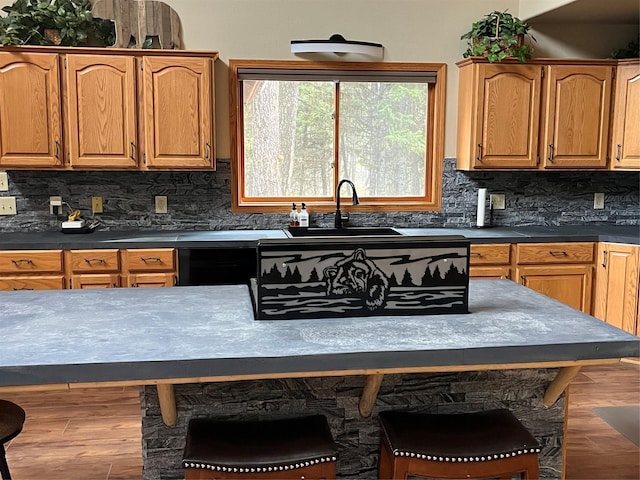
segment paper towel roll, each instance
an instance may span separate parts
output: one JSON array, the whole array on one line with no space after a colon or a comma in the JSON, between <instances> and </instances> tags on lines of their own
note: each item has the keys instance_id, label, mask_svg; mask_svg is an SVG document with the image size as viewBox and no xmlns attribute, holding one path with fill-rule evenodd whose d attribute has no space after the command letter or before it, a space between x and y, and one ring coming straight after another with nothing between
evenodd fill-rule
<instances>
[{"instance_id":1,"label":"paper towel roll","mask_svg":"<svg viewBox=\"0 0 640 480\"><path fill-rule=\"evenodd\" d=\"M487 188L479 188L478 191L477 214L477 227L484 227L485 210L486 196Z\"/></svg>"}]
</instances>

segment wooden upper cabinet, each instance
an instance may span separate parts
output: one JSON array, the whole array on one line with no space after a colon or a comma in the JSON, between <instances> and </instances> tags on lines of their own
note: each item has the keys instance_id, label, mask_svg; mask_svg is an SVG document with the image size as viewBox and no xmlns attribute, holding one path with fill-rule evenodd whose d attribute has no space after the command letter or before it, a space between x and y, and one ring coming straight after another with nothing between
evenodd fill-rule
<instances>
[{"instance_id":1,"label":"wooden upper cabinet","mask_svg":"<svg viewBox=\"0 0 640 480\"><path fill-rule=\"evenodd\" d=\"M554 65L547 67L546 92L546 115L543 142L544 168L592 168L607 168L607 159L613 70L613 66L587 65Z\"/></svg>"},{"instance_id":2,"label":"wooden upper cabinet","mask_svg":"<svg viewBox=\"0 0 640 480\"><path fill-rule=\"evenodd\" d=\"M181 169L188 168L214 168L213 119L213 63L210 58L182 58L156 56L143 58L142 76L145 150L145 163L147 168Z\"/></svg>"},{"instance_id":3,"label":"wooden upper cabinet","mask_svg":"<svg viewBox=\"0 0 640 480\"><path fill-rule=\"evenodd\" d=\"M611 169L640 169L640 60L629 60L621 60L617 68L613 112L611 147Z\"/></svg>"},{"instance_id":4,"label":"wooden upper cabinet","mask_svg":"<svg viewBox=\"0 0 640 480\"><path fill-rule=\"evenodd\" d=\"M18 55L6 52L0 52L0 167L9 168L13 167L32 168L63 167L63 161L61 113L61 95L59 73L59 55L51 53L25 53Z\"/></svg>"},{"instance_id":5,"label":"wooden upper cabinet","mask_svg":"<svg viewBox=\"0 0 640 480\"><path fill-rule=\"evenodd\" d=\"M478 79L475 86L476 99L471 103L476 106L462 105L466 109L470 108L477 113L473 123L470 144L466 146L474 168L536 168L538 153L538 136L542 71L540 66L480 64L478 68Z\"/></svg>"},{"instance_id":6,"label":"wooden upper cabinet","mask_svg":"<svg viewBox=\"0 0 640 480\"><path fill-rule=\"evenodd\" d=\"M138 155L136 115L135 58L130 56L102 55L77 55L69 54L66 58L67 103L69 154L69 162L72 167L97 167L136 168L138 164Z\"/></svg>"}]
</instances>

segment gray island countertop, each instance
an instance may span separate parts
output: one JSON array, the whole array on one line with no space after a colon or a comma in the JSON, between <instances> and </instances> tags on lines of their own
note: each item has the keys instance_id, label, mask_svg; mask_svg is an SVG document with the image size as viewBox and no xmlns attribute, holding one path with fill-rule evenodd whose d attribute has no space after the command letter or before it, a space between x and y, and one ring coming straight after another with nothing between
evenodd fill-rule
<instances>
[{"instance_id":1,"label":"gray island countertop","mask_svg":"<svg viewBox=\"0 0 640 480\"><path fill-rule=\"evenodd\" d=\"M529 364L561 366L577 361L611 359L640 355L640 339L509 280L471 280L470 285L469 314L300 320L255 321L247 286L203 286L160 289L69 290L0 292L0 337L4 340L0 355L0 386L133 381L141 383L175 380L177 384L202 377L282 376L323 372L345 373L441 367L444 372L454 366Z\"/></svg>"}]
</instances>

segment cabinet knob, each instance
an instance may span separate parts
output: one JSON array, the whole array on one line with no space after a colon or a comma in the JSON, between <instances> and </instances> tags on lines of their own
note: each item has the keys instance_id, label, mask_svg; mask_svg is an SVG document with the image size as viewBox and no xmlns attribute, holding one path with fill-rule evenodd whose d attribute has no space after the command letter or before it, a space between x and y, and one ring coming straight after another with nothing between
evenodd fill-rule
<instances>
[{"instance_id":1,"label":"cabinet knob","mask_svg":"<svg viewBox=\"0 0 640 480\"><path fill-rule=\"evenodd\" d=\"M479 143L477 146L477 155L476 160L480 162L482 161L482 144Z\"/></svg>"},{"instance_id":2,"label":"cabinet knob","mask_svg":"<svg viewBox=\"0 0 640 480\"><path fill-rule=\"evenodd\" d=\"M608 253L605 249L603 252L603 259L602 266L603 268L607 268L607 253Z\"/></svg>"},{"instance_id":3,"label":"cabinet knob","mask_svg":"<svg viewBox=\"0 0 640 480\"><path fill-rule=\"evenodd\" d=\"M554 149L554 145L553 144L549 144L549 151L548 160L549 162L553 162Z\"/></svg>"},{"instance_id":4,"label":"cabinet knob","mask_svg":"<svg viewBox=\"0 0 640 480\"><path fill-rule=\"evenodd\" d=\"M130 142L130 158L133 160L135 160L135 144L132 140L132 142Z\"/></svg>"},{"instance_id":5,"label":"cabinet knob","mask_svg":"<svg viewBox=\"0 0 640 480\"><path fill-rule=\"evenodd\" d=\"M619 161L621 160L621 152L622 144L617 144L617 149L616 160Z\"/></svg>"}]
</instances>

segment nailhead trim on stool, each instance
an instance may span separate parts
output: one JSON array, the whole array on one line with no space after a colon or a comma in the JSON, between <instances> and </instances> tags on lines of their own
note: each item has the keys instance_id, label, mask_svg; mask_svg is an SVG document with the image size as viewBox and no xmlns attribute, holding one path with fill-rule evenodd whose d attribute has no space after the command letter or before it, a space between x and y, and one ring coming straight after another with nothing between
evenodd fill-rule
<instances>
[{"instance_id":1,"label":"nailhead trim on stool","mask_svg":"<svg viewBox=\"0 0 640 480\"><path fill-rule=\"evenodd\" d=\"M236 421L196 418L191 420L188 427L186 443L182 466L187 469L201 469L232 474L283 472L313 467L320 464L335 463L337 459L337 448L332 437L325 417L320 414L306 417L256 421Z\"/></svg>"},{"instance_id":2,"label":"nailhead trim on stool","mask_svg":"<svg viewBox=\"0 0 640 480\"><path fill-rule=\"evenodd\" d=\"M460 414L425 414L397 411L384 411L379 414L381 425L380 478L393 477L403 478L414 475L432 478L510 478L501 475L522 472L535 477L538 473L538 455L541 450L538 443L512 413L504 409Z\"/></svg>"}]
</instances>

